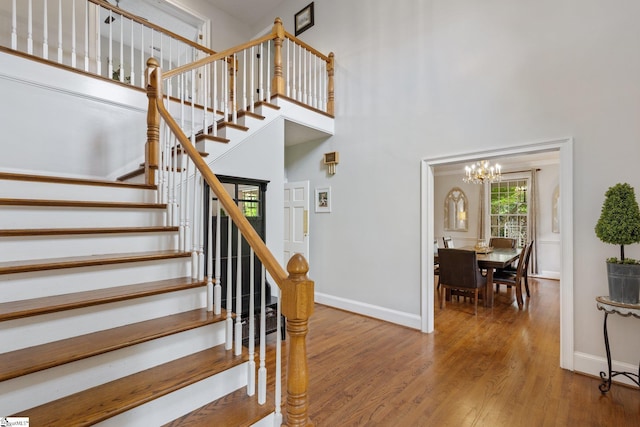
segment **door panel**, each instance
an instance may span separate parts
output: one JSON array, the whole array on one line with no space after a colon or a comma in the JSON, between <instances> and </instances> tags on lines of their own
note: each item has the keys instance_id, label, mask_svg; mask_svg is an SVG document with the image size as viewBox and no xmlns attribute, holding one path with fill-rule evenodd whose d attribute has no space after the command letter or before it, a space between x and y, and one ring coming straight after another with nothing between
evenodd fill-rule
<instances>
[{"instance_id":1,"label":"door panel","mask_svg":"<svg viewBox=\"0 0 640 427\"><path fill-rule=\"evenodd\" d=\"M308 220L309 202L309 181L297 182L285 183L284 190L284 261L286 264L293 254L300 253L307 259L309 254Z\"/></svg>"}]
</instances>

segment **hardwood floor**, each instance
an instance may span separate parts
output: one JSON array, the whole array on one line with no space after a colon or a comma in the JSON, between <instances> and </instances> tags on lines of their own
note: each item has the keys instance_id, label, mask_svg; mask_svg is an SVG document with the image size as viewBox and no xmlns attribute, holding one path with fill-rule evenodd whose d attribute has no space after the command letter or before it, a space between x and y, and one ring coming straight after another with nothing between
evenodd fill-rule
<instances>
[{"instance_id":1,"label":"hardwood floor","mask_svg":"<svg viewBox=\"0 0 640 427\"><path fill-rule=\"evenodd\" d=\"M525 299L524 310L518 310L514 295L502 287L493 309L478 308L478 315L473 317L473 305L468 302L449 302L443 311L436 307L434 334L423 334L415 330L319 305L311 319L308 341L310 382L309 387L311 421L319 426L640 426L640 391L615 384L607 395L602 395L598 389L599 380L559 369L559 290L557 281L530 279L531 299ZM593 339L603 339L597 330Z\"/></svg>"}]
</instances>

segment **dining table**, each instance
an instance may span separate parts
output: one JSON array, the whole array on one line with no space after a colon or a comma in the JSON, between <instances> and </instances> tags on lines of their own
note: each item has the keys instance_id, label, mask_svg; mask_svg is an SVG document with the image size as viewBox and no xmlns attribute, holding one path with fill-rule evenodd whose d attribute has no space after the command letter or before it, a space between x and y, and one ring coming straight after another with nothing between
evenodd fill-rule
<instances>
[{"instance_id":1,"label":"dining table","mask_svg":"<svg viewBox=\"0 0 640 427\"><path fill-rule=\"evenodd\" d=\"M484 307L493 307L494 300L493 283L493 277L495 269L503 269L514 263L519 257L521 249L515 248L495 248L483 250L477 250L472 246L458 248L460 249L476 251L478 266L481 269L486 270L486 283L484 303ZM437 253L435 261L437 263Z\"/></svg>"}]
</instances>

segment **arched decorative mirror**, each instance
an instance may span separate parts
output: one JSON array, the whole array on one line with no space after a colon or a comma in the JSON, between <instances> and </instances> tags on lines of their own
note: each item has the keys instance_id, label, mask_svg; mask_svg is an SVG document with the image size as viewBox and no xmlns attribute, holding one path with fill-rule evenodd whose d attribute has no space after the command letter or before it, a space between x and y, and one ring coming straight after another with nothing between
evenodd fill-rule
<instances>
[{"instance_id":1,"label":"arched decorative mirror","mask_svg":"<svg viewBox=\"0 0 640 427\"><path fill-rule=\"evenodd\" d=\"M468 202L465 194L459 187L455 187L450 190L445 198L444 207L444 229L448 231L467 231L467 214Z\"/></svg>"}]
</instances>

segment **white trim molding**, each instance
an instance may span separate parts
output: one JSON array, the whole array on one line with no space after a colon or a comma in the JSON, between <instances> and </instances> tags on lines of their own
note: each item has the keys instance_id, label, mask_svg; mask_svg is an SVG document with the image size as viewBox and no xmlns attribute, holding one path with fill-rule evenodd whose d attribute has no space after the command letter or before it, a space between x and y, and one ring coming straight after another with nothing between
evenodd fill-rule
<instances>
[{"instance_id":1,"label":"white trim molding","mask_svg":"<svg viewBox=\"0 0 640 427\"><path fill-rule=\"evenodd\" d=\"M421 160L421 271L421 316L420 327L423 332L430 333L434 331L434 284L433 265L434 249L432 243L434 239L434 199L434 177L433 170L435 166L501 157L514 156L554 151L558 151L560 159L560 186L562 193L560 227L562 231L561 248L560 297L560 367L570 370L574 370L573 276L573 139L568 137L527 144L496 148L432 158L425 158Z\"/></svg>"}]
</instances>

